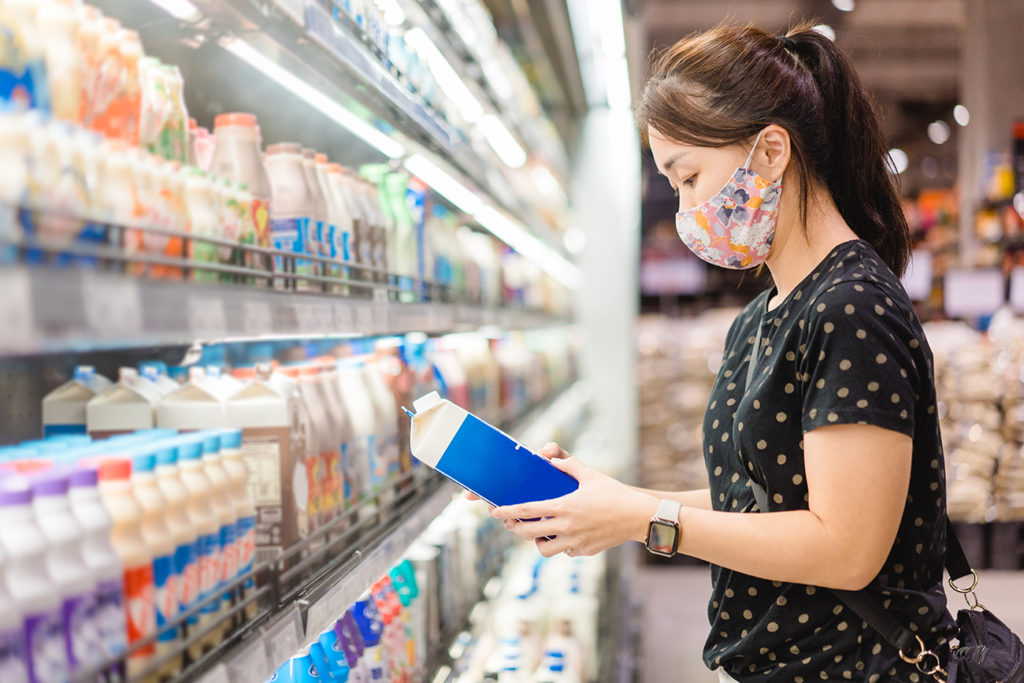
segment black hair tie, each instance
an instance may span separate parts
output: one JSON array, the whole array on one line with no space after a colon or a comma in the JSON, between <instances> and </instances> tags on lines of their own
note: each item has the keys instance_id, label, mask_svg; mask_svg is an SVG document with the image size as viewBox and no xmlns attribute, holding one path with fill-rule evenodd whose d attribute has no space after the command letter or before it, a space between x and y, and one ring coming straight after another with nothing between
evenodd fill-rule
<instances>
[{"instance_id":1,"label":"black hair tie","mask_svg":"<svg viewBox=\"0 0 1024 683\"><path fill-rule=\"evenodd\" d=\"M786 35L781 36L776 36L784 48L790 52L796 54L796 45L792 38Z\"/></svg>"}]
</instances>

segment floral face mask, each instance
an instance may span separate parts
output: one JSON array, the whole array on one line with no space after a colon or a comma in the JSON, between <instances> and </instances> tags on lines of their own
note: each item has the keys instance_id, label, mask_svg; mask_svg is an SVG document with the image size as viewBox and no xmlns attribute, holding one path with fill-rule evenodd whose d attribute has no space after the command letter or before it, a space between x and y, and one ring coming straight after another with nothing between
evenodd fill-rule
<instances>
[{"instance_id":1,"label":"floral face mask","mask_svg":"<svg viewBox=\"0 0 1024 683\"><path fill-rule=\"evenodd\" d=\"M781 191L781 177L772 183L750 169L750 163L763 131L757 137L744 166L737 169L721 191L704 203L676 214L676 229L683 243L700 258L708 263L730 269L748 269L762 264L768 256L779 217L779 202Z\"/></svg>"}]
</instances>

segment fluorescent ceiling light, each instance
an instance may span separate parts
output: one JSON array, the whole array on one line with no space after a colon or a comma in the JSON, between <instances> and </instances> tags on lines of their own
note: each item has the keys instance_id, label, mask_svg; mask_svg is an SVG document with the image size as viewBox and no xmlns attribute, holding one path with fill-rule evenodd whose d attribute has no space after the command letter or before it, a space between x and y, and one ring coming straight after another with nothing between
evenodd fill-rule
<instances>
[{"instance_id":1,"label":"fluorescent ceiling light","mask_svg":"<svg viewBox=\"0 0 1024 683\"><path fill-rule=\"evenodd\" d=\"M472 215L483 207L483 200L468 188L432 162L419 154L413 154L403 162L407 170L421 179L429 186L465 213Z\"/></svg>"},{"instance_id":2,"label":"fluorescent ceiling light","mask_svg":"<svg viewBox=\"0 0 1024 683\"><path fill-rule=\"evenodd\" d=\"M190 22L198 21L202 15L193 3L188 0L151 0L152 3L178 19Z\"/></svg>"},{"instance_id":3,"label":"fluorescent ceiling light","mask_svg":"<svg viewBox=\"0 0 1024 683\"><path fill-rule=\"evenodd\" d=\"M578 289L582 281L581 274L577 266L532 235L522 226L491 206L485 206L472 216L486 229L517 252L536 264L551 276L570 289Z\"/></svg>"},{"instance_id":4,"label":"fluorescent ceiling light","mask_svg":"<svg viewBox=\"0 0 1024 683\"><path fill-rule=\"evenodd\" d=\"M406 41L426 60L440 87L456 104L463 118L470 123L476 123L484 113L483 107L442 54L421 28L417 27L408 31L405 35Z\"/></svg>"},{"instance_id":5,"label":"fluorescent ceiling light","mask_svg":"<svg viewBox=\"0 0 1024 683\"><path fill-rule=\"evenodd\" d=\"M624 55L605 58L606 87L607 91L607 101L610 108L620 110L629 109L631 105L631 91L627 61Z\"/></svg>"},{"instance_id":6,"label":"fluorescent ceiling light","mask_svg":"<svg viewBox=\"0 0 1024 683\"><path fill-rule=\"evenodd\" d=\"M406 151L403 145L380 131L304 80L298 77L258 51L247 42L237 39L228 39L222 43L224 48L249 64L258 71L276 81L281 85L385 155L391 158L398 158L404 156Z\"/></svg>"},{"instance_id":7,"label":"fluorescent ceiling light","mask_svg":"<svg viewBox=\"0 0 1024 683\"><path fill-rule=\"evenodd\" d=\"M481 118L478 124L488 143L504 164L510 168L517 169L525 165L527 161L527 153L499 118L493 114L488 114Z\"/></svg>"},{"instance_id":8,"label":"fluorescent ceiling light","mask_svg":"<svg viewBox=\"0 0 1024 683\"><path fill-rule=\"evenodd\" d=\"M600 37L602 51L607 55L614 56L625 55L625 46L624 29L621 4L621 0L593 0L589 3L594 11L590 16L596 32Z\"/></svg>"},{"instance_id":9,"label":"fluorescent ceiling light","mask_svg":"<svg viewBox=\"0 0 1024 683\"><path fill-rule=\"evenodd\" d=\"M569 0L568 4L574 41L588 102L592 106L606 105L614 109L629 109L631 96L627 61L625 55L625 40L621 0Z\"/></svg>"}]
</instances>

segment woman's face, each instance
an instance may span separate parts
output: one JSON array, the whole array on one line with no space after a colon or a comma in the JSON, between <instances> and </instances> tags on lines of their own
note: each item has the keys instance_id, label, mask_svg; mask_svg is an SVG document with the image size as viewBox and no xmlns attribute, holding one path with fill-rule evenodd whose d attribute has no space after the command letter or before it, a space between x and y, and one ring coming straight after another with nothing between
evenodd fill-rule
<instances>
[{"instance_id":1,"label":"woman's face","mask_svg":"<svg viewBox=\"0 0 1024 683\"><path fill-rule=\"evenodd\" d=\"M724 187L738 168L744 165L751 150L740 143L719 148L694 146L670 140L649 126L648 134L653 157L660 173L666 177L679 199L679 212L703 203L710 199Z\"/></svg>"}]
</instances>

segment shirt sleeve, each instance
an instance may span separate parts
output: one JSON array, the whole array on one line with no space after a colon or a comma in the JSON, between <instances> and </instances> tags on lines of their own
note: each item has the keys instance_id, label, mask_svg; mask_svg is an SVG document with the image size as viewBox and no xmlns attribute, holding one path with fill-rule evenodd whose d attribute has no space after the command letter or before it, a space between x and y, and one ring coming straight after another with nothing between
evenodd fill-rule
<instances>
[{"instance_id":1,"label":"shirt sleeve","mask_svg":"<svg viewBox=\"0 0 1024 683\"><path fill-rule=\"evenodd\" d=\"M798 364L802 393L802 428L805 433L829 424L867 424L899 432L913 437L915 405L919 395L919 374L910 351L916 339L907 323L907 314L900 305L875 284L868 282L842 282L820 296L811 306L803 327L801 353Z\"/></svg>"}]
</instances>

